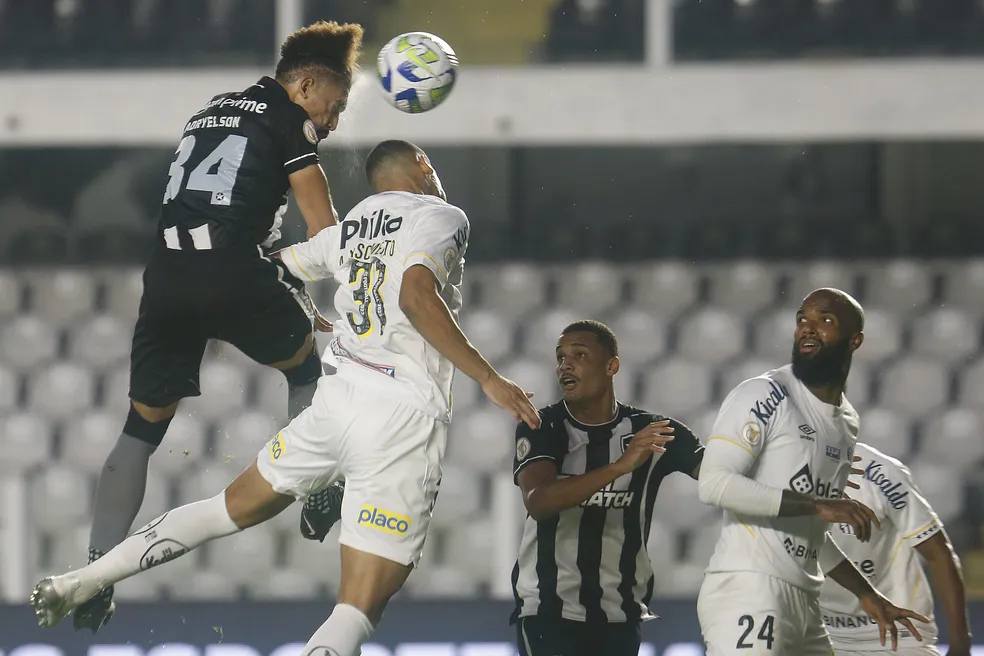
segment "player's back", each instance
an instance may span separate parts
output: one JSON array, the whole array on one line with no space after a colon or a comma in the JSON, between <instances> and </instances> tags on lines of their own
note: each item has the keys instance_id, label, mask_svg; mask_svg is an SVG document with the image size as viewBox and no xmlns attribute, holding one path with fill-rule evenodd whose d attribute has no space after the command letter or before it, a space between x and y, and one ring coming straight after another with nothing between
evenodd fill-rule
<instances>
[{"instance_id":1,"label":"player's back","mask_svg":"<svg viewBox=\"0 0 984 656\"><path fill-rule=\"evenodd\" d=\"M723 439L755 454L756 459L746 476L765 485L828 498L840 498L848 476L858 429L857 414L846 399L837 407L820 402L793 374L789 365L741 383L725 400L709 440ZM819 551L824 542L827 526L814 517L745 517L725 510L722 532L707 572L761 572L801 588L819 591L822 578L818 564ZM738 431L740 442L729 436L731 425Z\"/></svg>"},{"instance_id":2,"label":"player's back","mask_svg":"<svg viewBox=\"0 0 984 656\"><path fill-rule=\"evenodd\" d=\"M187 121L168 174L159 229L160 237L168 249L205 251L239 247L269 246L280 237L279 229L286 206L290 173L318 162L317 153L318 136L314 125L303 108L291 101L286 91L275 79L266 77L243 91L219 94Z\"/></svg>"},{"instance_id":3,"label":"player's back","mask_svg":"<svg viewBox=\"0 0 984 656\"><path fill-rule=\"evenodd\" d=\"M942 531L942 525L915 485L907 468L900 462L867 445L859 443L855 453L862 458L855 466L864 471L864 475L854 478L860 488L849 493L852 498L872 509L879 520L882 528L872 531L870 542L863 543L856 539L852 528L846 524L831 525L831 536L844 553L870 580L873 586L895 604L911 609L933 619L934 604L930 588L915 546ZM821 595L821 605L828 630L835 641L873 643L879 639L878 625L863 612L856 597L833 581L825 581ZM930 643L939 634L934 621L930 626L917 623L917 627Z\"/></svg>"},{"instance_id":4,"label":"player's back","mask_svg":"<svg viewBox=\"0 0 984 656\"><path fill-rule=\"evenodd\" d=\"M332 350L340 359L338 374L412 401L434 416L449 417L451 381L455 367L419 334L401 308L400 295L404 273L409 267L419 264L431 270L438 282L441 296L455 317L462 304L460 289L463 270L463 257L468 241L469 225L464 212L436 197L396 191L371 195L354 207L339 225L330 229L329 237L315 237L330 247L327 260L339 285L335 298L335 307L342 319L335 326Z\"/></svg>"}]
</instances>

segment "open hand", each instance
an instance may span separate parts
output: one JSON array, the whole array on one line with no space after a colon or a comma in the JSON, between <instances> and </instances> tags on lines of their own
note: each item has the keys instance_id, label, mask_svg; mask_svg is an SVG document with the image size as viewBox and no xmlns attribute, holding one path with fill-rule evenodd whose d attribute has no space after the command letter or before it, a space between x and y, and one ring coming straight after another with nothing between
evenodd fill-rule
<instances>
[{"instance_id":1,"label":"open hand","mask_svg":"<svg viewBox=\"0 0 984 656\"><path fill-rule=\"evenodd\" d=\"M892 651L897 651L898 643L898 628L896 622L906 627L917 640L922 641L921 635L912 622L910 618L926 623L930 622L927 618L913 611L897 607L881 595L876 592L858 598L863 610L878 623L879 627L880 642L883 648L886 644L886 634L890 632L891 638Z\"/></svg>"},{"instance_id":2,"label":"open hand","mask_svg":"<svg viewBox=\"0 0 984 656\"><path fill-rule=\"evenodd\" d=\"M664 445L673 440L674 429L669 426L669 419L650 423L634 435L623 454L615 464L623 473L628 473L634 470L648 460L653 453L662 453L666 451Z\"/></svg>"}]
</instances>

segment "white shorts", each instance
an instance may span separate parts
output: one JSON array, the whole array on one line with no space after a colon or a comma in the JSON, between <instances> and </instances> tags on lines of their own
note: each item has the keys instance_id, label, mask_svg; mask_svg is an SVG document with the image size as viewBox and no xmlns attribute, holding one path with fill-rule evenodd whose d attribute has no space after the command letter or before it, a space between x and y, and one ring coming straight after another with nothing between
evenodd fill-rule
<instances>
[{"instance_id":1,"label":"white shorts","mask_svg":"<svg viewBox=\"0 0 984 656\"><path fill-rule=\"evenodd\" d=\"M406 565L418 564L436 500L442 472L441 463L446 449L447 425L404 403L375 395L372 389L356 386L336 375L321 377L312 403L262 449L257 458L259 472L277 492L302 500L338 480L345 480L340 539L341 544Z\"/></svg>"},{"instance_id":2,"label":"white shorts","mask_svg":"<svg viewBox=\"0 0 984 656\"><path fill-rule=\"evenodd\" d=\"M941 656L938 648L934 645L914 643L909 640L899 642L898 650L893 652L891 648L891 637L886 635L886 646L882 647L879 642L871 643L855 643L834 642L834 651L837 656L870 656L879 655L910 656Z\"/></svg>"},{"instance_id":3,"label":"white shorts","mask_svg":"<svg viewBox=\"0 0 984 656\"><path fill-rule=\"evenodd\" d=\"M708 656L746 656L764 654L779 656L831 656L833 652L819 607L819 595L815 595L767 575L751 572L730 572L706 574L698 598L698 616Z\"/></svg>"}]
</instances>

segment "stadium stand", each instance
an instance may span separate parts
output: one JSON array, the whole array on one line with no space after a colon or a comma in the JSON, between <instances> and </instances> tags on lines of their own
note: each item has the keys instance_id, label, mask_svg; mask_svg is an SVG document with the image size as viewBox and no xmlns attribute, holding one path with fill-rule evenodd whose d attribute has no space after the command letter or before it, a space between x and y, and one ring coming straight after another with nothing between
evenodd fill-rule
<instances>
[{"instance_id":1,"label":"stadium stand","mask_svg":"<svg viewBox=\"0 0 984 656\"><path fill-rule=\"evenodd\" d=\"M869 309L866 341L849 380L851 398L862 413L863 439L910 462L919 485L949 526L973 578L982 536L972 501L984 495L979 473L984 460L980 412L984 365L977 261L897 261L874 264L845 262L816 265L805 272L783 264L749 261L732 266L661 263L640 279L622 267L597 262L541 268L525 265L474 264L463 323L500 368L535 393L541 406L556 398L550 352L559 329L570 319L589 315L610 322L621 336L624 367L618 379L622 400L676 415L704 437L722 396L738 381L789 360L792 299L780 291L831 283L854 289ZM0 329L0 433L5 452L3 474L29 474L36 517L32 539L42 545L38 573L77 564L82 556L95 475L122 418L126 388L125 351L137 299L135 269L0 269L6 311L23 314ZM216 493L239 471L283 420L286 396L282 376L252 363L228 345L212 344L202 370L203 397L186 402L152 463L152 478L139 522L173 505ZM444 479L435 517L437 529L407 595L424 597L484 594L494 574L488 552L496 534L490 513L491 478L508 474L512 453L512 421L485 401L472 382L460 376L455 385L456 412ZM336 581L329 551L313 552L297 533L294 513L287 513L269 526L212 546L165 574L120 587L123 598L179 597L196 599L318 597ZM663 560L656 591L665 595L693 595L716 534L715 514L697 501L693 481L680 478L667 480L652 536L654 557ZM577 311L569 284L583 284L602 298ZM515 289L531 285L536 303L517 313ZM290 576L262 577L265 566L276 565ZM667 555L658 544L674 545Z\"/></svg>"}]
</instances>

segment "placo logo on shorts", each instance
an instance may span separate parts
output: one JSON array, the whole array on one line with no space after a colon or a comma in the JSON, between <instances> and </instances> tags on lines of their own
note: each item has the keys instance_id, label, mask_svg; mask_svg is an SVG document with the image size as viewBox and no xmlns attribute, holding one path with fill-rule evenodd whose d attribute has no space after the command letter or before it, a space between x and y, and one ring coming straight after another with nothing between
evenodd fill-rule
<instances>
[{"instance_id":1,"label":"placo logo on shorts","mask_svg":"<svg viewBox=\"0 0 984 656\"><path fill-rule=\"evenodd\" d=\"M410 517L394 514L367 504L360 510L357 523L359 525L366 525L379 530L396 535L404 535L408 532L411 522Z\"/></svg>"},{"instance_id":2,"label":"placo logo on shorts","mask_svg":"<svg viewBox=\"0 0 984 656\"><path fill-rule=\"evenodd\" d=\"M277 436L270 444L270 456L271 460L278 460L282 455L284 451L285 445L283 438L282 432L277 434Z\"/></svg>"}]
</instances>

